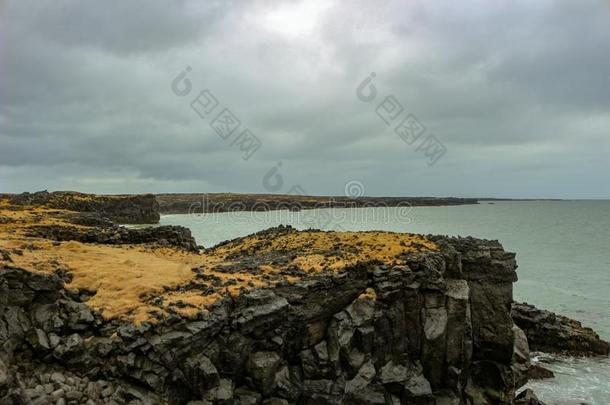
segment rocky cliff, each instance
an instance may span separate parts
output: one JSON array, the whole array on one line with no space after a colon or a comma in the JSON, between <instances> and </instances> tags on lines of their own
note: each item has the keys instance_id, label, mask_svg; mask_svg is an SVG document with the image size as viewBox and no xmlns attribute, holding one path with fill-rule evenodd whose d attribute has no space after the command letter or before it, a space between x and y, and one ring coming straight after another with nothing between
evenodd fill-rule
<instances>
[{"instance_id":1,"label":"rocky cliff","mask_svg":"<svg viewBox=\"0 0 610 405\"><path fill-rule=\"evenodd\" d=\"M121 196L94 195L72 192L52 192L42 191L34 193L11 194L0 195L1 199L6 199L13 205L45 206L51 208L62 209L79 212L86 212L95 217L108 219L114 223L123 224L157 224L160 218L159 211L159 205L153 194Z\"/></svg>"},{"instance_id":2,"label":"rocky cliff","mask_svg":"<svg viewBox=\"0 0 610 405\"><path fill-rule=\"evenodd\" d=\"M510 316L513 283L516 279L514 254L504 251L499 243L469 238L461 239L382 233L298 232L289 228L278 228L227 243L204 252L189 281L154 297L141 297L158 309L157 316L140 322L128 318L107 319L95 298L102 290L84 293L70 288L70 272L37 273L4 263L0 271L0 397L8 403L136 403L260 404L511 404L517 388L525 382L529 360L527 340ZM193 305L192 295L216 298L203 304ZM185 299L171 301L176 293ZM181 312L187 306L194 311Z\"/></svg>"}]
</instances>

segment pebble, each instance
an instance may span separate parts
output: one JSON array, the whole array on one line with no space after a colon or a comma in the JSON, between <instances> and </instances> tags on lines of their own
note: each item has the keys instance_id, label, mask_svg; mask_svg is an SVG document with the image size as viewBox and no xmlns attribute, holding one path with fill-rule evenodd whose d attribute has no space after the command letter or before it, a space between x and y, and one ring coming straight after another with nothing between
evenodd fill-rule
<instances>
[{"instance_id":1,"label":"pebble","mask_svg":"<svg viewBox=\"0 0 610 405\"><path fill-rule=\"evenodd\" d=\"M48 337L49 341L51 347L54 348L60 343L60 339L59 336L53 333L50 333Z\"/></svg>"},{"instance_id":2,"label":"pebble","mask_svg":"<svg viewBox=\"0 0 610 405\"><path fill-rule=\"evenodd\" d=\"M108 381L102 380L98 380L96 383L99 387L103 389L103 388L107 387L110 383Z\"/></svg>"},{"instance_id":3,"label":"pebble","mask_svg":"<svg viewBox=\"0 0 610 405\"><path fill-rule=\"evenodd\" d=\"M36 398L40 396L40 393L36 391L38 390L31 388L29 388L24 390L24 394L29 398Z\"/></svg>"},{"instance_id":4,"label":"pebble","mask_svg":"<svg viewBox=\"0 0 610 405\"><path fill-rule=\"evenodd\" d=\"M85 392L89 398L93 399L97 399L100 395L101 389L97 384L93 382L89 382L86 387Z\"/></svg>"},{"instance_id":5,"label":"pebble","mask_svg":"<svg viewBox=\"0 0 610 405\"><path fill-rule=\"evenodd\" d=\"M30 402L29 405L46 405L49 403L47 397L45 396L41 397L40 397Z\"/></svg>"},{"instance_id":6,"label":"pebble","mask_svg":"<svg viewBox=\"0 0 610 405\"><path fill-rule=\"evenodd\" d=\"M65 391L63 389L59 389L54 391L50 394L52 399L55 401L59 400L61 398L65 395Z\"/></svg>"},{"instance_id":7,"label":"pebble","mask_svg":"<svg viewBox=\"0 0 610 405\"><path fill-rule=\"evenodd\" d=\"M63 374L56 372L55 372L51 374L50 381L57 383L64 383L66 380L65 376Z\"/></svg>"},{"instance_id":8,"label":"pebble","mask_svg":"<svg viewBox=\"0 0 610 405\"><path fill-rule=\"evenodd\" d=\"M80 400L83 396L83 394L81 392L77 391L71 391L66 393L66 399L71 400Z\"/></svg>"},{"instance_id":9,"label":"pebble","mask_svg":"<svg viewBox=\"0 0 610 405\"><path fill-rule=\"evenodd\" d=\"M67 392L68 391L72 390L72 387L64 383L60 383L58 384L59 388L60 388Z\"/></svg>"},{"instance_id":10,"label":"pebble","mask_svg":"<svg viewBox=\"0 0 610 405\"><path fill-rule=\"evenodd\" d=\"M115 391L113 387L112 386L108 386L108 387L103 390L102 389L101 396L105 398L111 396Z\"/></svg>"}]
</instances>

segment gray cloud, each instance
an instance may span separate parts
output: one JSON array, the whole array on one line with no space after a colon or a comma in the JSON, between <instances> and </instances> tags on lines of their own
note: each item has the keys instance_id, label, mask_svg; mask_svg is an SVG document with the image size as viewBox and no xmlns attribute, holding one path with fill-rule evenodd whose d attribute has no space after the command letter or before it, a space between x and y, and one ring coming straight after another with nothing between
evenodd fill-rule
<instances>
[{"instance_id":1,"label":"gray cloud","mask_svg":"<svg viewBox=\"0 0 610 405\"><path fill-rule=\"evenodd\" d=\"M0 190L75 189L94 192L263 191L262 176L280 161L285 183L282 193L297 183L311 194L342 194L344 182L355 178L365 183L367 194L610 198L610 187L605 177L609 170L610 89L610 25L610 4L596 1L486 2L353 2L307 1L207 2L185 1L84 2L66 1L9 1L0 6ZM242 161L240 151L223 140L188 105L200 90L208 88L220 100L220 108L229 107L264 144L250 161ZM375 113L376 104L391 94L445 144L449 152L433 167L428 166L424 155L402 141ZM377 74L374 82L379 92L375 103L365 104L356 98L356 86L373 71ZM188 97L176 97L169 83L188 65L193 91Z\"/></svg>"}]
</instances>

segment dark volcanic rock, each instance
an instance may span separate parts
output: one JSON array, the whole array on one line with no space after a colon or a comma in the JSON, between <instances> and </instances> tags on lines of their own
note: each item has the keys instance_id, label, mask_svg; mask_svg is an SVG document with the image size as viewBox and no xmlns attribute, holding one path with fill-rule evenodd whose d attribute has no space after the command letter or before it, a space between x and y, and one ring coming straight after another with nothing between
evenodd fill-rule
<instances>
[{"instance_id":1,"label":"dark volcanic rock","mask_svg":"<svg viewBox=\"0 0 610 405\"><path fill-rule=\"evenodd\" d=\"M531 389L526 389L516 397L515 401L515 405L544 405L544 403L540 401Z\"/></svg>"},{"instance_id":2,"label":"dark volcanic rock","mask_svg":"<svg viewBox=\"0 0 610 405\"><path fill-rule=\"evenodd\" d=\"M112 245L131 244L155 244L163 246L171 246L194 252L198 252L199 248L191 234L190 229L179 226L161 226L141 228L128 228L114 225L101 228L100 227L83 230L75 227L56 225L47 225L43 226L32 226L28 228L28 236L39 237L57 241L68 241L72 240L87 243L114 244Z\"/></svg>"},{"instance_id":3,"label":"dark volcanic rock","mask_svg":"<svg viewBox=\"0 0 610 405\"><path fill-rule=\"evenodd\" d=\"M89 227L99 227L103 228L107 227L111 227L115 225L110 219L104 217L100 214L95 212L82 212L77 215L68 217L68 222L73 224L78 225Z\"/></svg>"},{"instance_id":4,"label":"dark volcanic rock","mask_svg":"<svg viewBox=\"0 0 610 405\"><path fill-rule=\"evenodd\" d=\"M497 242L469 239L438 239L441 252L405 253L408 266L367 262L335 272L325 272L288 284L256 290L234 299L224 298L196 321L174 316L155 325L136 325L105 322L64 289L62 279L56 275L39 275L5 266L0 271L0 401L19 403L88 403L146 403L260 404L511 404L529 366L527 344L510 317L515 264L513 255L505 252ZM57 374L35 371L41 367L54 367Z\"/></svg>"},{"instance_id":5,"label":"dark volcanic rock","mask_svg":"<svg viewBox=\"0 0 610 405\"><path fill-rule=\"evenodd\" d=\"M600 339L599 335L589 328L583 326L580 322L545 310L541 310L531 305L524 303L514 303L512 307L512 317L515 323L526 333L531 350L552 353L561 353L575 355L608 355L610 351L609 343Z\"/></svg>"},{"instance_id":6,"label":"dark volcanic rock","mask_svg":"<svg viewBox=\"0 0 610 405\"><path fill-rule=\"evenodd\" d=\"M529 379L534 380L550 379L555 377L554 373L552 371L545 368L540 365L536 364L533 364L528 371L528 375Z\"/></svg>"}]
</instances>

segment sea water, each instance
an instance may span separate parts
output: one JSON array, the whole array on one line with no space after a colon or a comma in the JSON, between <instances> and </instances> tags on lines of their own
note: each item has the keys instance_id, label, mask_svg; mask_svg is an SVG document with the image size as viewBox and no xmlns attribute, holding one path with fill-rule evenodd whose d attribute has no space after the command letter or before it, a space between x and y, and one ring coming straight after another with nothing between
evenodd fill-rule
<instances>
[{"instance_id":1,"label":"sea water","mask_svg":"<svg viewBox=\"0 0 610 405\"><path fill-rule=\"evenodd\" d=\"M181 225L190 228L198 243L210 247L222 241L242 236L281 224L293 226L298 229L348 230L353 231L376 230L475 237L499 240L507 250L517 253L519 281L514 285L515 300L527 302L576 319L593 328L606 340L610 340L610 201L497 201L471 205L443 207L324 209L295 212L283 211L170 215L162 216L160 223L164 225ZM555 373L556 379L534 382L528 384L546 404L610 404L610 358L582 359L540 355L534 358Z\"/></svg>"}]
</instances>

